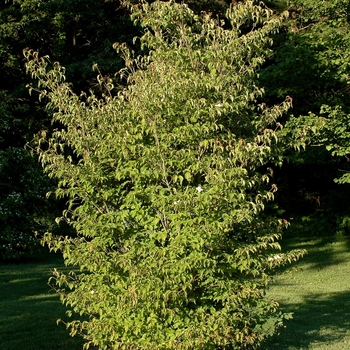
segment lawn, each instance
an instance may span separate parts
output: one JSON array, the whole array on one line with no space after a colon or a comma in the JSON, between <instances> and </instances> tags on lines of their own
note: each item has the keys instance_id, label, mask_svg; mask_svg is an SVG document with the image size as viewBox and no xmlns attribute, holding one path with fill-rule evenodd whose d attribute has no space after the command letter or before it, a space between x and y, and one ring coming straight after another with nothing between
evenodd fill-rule
<instances>
[{"instance_id":1,"label":"lawn","mask_svg":"<svg viewBox=\"0 0 350 350\"><path fill-rule=\"evenodd\" d=\"M48 279L51 275L50 270L63 264L62 260L59 256L49 255L25 263L0 265L0 350L65 350L82 349L82 339L70 337L62 322L58 326L56 322L59 318L65 319L65 309L61 304L58 297L50 288L47 284Z\"/></svg>"},{"instance_id":2,"label":"lawn","mask_svg":"<svg viewBox=\"0 0 350 350\"><path fill-rule=\"evenodd\" d=\"M308 250L308 254L292 268L286 270L276 275L275 281L267 296L273 298L279 302L283 311L294 313L293 319L285 322L286 328L282 330L280 335L273 338L264 348L268 350L282 349L293 350L309 349L318 350L329 350L350 349L350 253L349 240L344 237L335 238L317 237L304 237L306 238L287 241L288 248L304 248Z\"/></svg>"},{"instance_id":3,"label":"lawn","mask_svg":"<svg viewBox=\"0 0 350 350\"><path fill-rule=\"evenodd\" d=\"M272 338L268 343L263 346L263 350L299 350L303 349L324 350L331 350L350 349L350 248L348 238L339 238L311 237L305 236L299 239L289 238L285 241L286 249L295 248L306 248L309 252L303 259L292 267L277 273L268 295L279 302L283 311L294 313L293 319L285 321L286 328L282 330L280 335ZM62 323L57 325L56 320L60 318L66 319L65 309L60 303L57 295L49 289L47 281L51 274L50 270L63 264L60 256L50 255L25 263L0 265L0 350L75 350L82 349L82 342L80 338L71 338Z\"/></svg>"}]
</instances>

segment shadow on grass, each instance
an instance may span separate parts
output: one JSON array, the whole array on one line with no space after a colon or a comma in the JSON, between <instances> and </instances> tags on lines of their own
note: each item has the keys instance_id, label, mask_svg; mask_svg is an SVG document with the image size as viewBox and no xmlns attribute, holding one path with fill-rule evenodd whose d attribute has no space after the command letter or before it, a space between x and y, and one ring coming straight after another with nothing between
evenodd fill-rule
<instances>
[{"instance_id":1,"label":"shadow on grass","mask_svg":"<svg viewBox=\"0 0 350 350\"><path fill-rule=\"evenodd\" d=\"M303 227L300 222L287 234L287 238L282 243L284 251L295 249L306 249L308 252L302 260L294 265L285 267L276 271L276 275L280 275L275 283L275 297L281 304L281 311L288 313L293 313L293 319L285 322L286 328L281 330L281 334L272 338L262 346L262 350L269 350L332 349L350 349L350 290L348 291L350 284L347 273L350 263L349 237L335 234L335 230L331 231L326 226L324 231L317 231L309 229L320 227L323 222L317 223L312 220L312 225Z\"/></svg>"},{"instance_id":2,"label":"shadow on grass","mask_svg":"<svg viewBox=\"0 0 350 350\"><path fill-rule=\"evenodd\" d=\"M350 251L350 235L345 235L337 234L337 227L335 223L335 219L329 219L329 215L324 217L317 215L298 218L292 221L291 225L285 233L281 243L282 251L289 251L293 249L305 249L307 253L302 260L303 264L308 264L308 268L318 270L342 264L350 259L346 253ZM291 266L282 267L279 272L283 272L291 268Z\"/></svg>"},{"instance_id":3,"label":"shadow on grass","mask_svg":"<svg viewBox=\"0 0 350 350\"><path fill-rule=\"evenodd\" d=\"M341 238L341 240L337 240L336 238L322 237L315 237L313 238L309 238L304 241L299 240L298 242L294 242L289 244L286 250L297 249L305 249L308 253L303 257L302 261L305 266L307 264L309 269L319 270L333 266L339 265L344 263L348 261L348 257L345 253L349 252L349 247L348 238Z\"/></svg>"},{"instance_id":4,"label":"shadow on grass","mask_svg":"<svg viewBox=\"0 0 350 350\"><path fill-rule=\"evenodd\" d=\"M65 309L61 304L57 294L53 292L47 284L48 279L51 275L50 270L56 267L62 266L62 259L56 255L28 263L0 265L0 350L45 350L49 349L56 350L67 350L82 349L82 341L78 338L71 338L62 323L57 326L56 322L58 318L66 319L65 313Z\"/></svg>"},{"instance_id":5,"label":"shadow on grass","mask_svg":"<svg viewBox=\"0 0 350 350\"><path fill-rule=\"evenodd\" d=\"M309 348L310 344L320 343L327 344L337 342L341 342L347 336L349 336L350 322L350 292L341 292L329 294L311 294L305 297L303 303L291 304L284 308L283 312L294 312L293 320L288 321L287 328L283 330L280 335L274 337L267 343L263 347L263 349L273 350L278 349L298 349Z\"/></svg>"}]
</instances>

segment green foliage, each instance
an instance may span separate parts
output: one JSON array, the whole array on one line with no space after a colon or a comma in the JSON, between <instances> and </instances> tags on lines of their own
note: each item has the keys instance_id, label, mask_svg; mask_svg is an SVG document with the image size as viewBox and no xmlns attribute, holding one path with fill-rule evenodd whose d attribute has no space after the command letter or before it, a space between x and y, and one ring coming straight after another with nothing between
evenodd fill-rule
<instances>
[{"instance_id":1,"label":"green foliage","mask_svg":"<svg viewBox=\"0 0 350 350\"><path fill-rule=\"evenodd\" d=\"M103 1L88 0L82 1L67 0L63 1L50 0L44 1L22 0L11 0L0 3L0 64L2 68L0 72L0 175L1 185L0 204L2 211L0 215L1 227L1 258L18 258L31 251L36 240L32 237L32 230L44 230L42 222L51 220L57 209L44 199L49 181L35 159L31 161L29 153L23 150L24 145L32 140L34 134L46 130L52 130L51 120L36 99L29 96L26 86L28 79L25 73L22 49L29 47L60 60L67 68L67 74L75 83L75 90L94 88L98 85L95 74L91 69L92 64L99 64L99 70L105 74L113 73L122 67L123 61L119 58L112 46L115 41L119 39L132 41L130 31L136 31L131 22L125 14L125 10L117 0ZM43 217L45 211L48 218Z\"/></svg>"},{"instance_id":2,"label":"green foliage","mask_svg":"<svg viewBox=\"0 0 350 350\"><path fill-rule=\"evenodd\" d=\"M47 116L37 105L36 101L30 99L25 87L27 80L25 73L22 50L29 47L39 52L43 55L49 54L53 59L58 60L67 67L67 76L74 82L75 91L87 90L98 86L95 75L91 68L93 64L98 64L100 71L107 75L113 74L123 66L123 61L118 56L112 46L115 41L120 40L130 42L136 30L126 14L126 9L120 6L119 0L101 1L92 0L78 1L67 0L61 1L52 0L44 1L22 0L11 0L0 6L0 63L3 68L0 73L0 93L5 103L11 121L4 146L21 146L32 139L33 134L50 126Z\"/></svg>"},{"instance_id":3,"label":"green foliage","mask_svg":"<svg viewBox=\"0 0 350 350\"><path fill-rule=\"evenodd\" d=\"M49 217L48 211L50 208L45 196L52 186L48 178L43 175L37 160L32 158L26 150L17 148L8 148L0 153L0 253L1 260L18 259L36 251L40 248L39 240L34 237L34 230L43 233L48 229L48 222L44 219Z\"/></svg>"},{"instance_id":4,"label":"green foliage","mask_svg":"<svg viewBox=\"0 0 350 350\"><path fill-rule=\"evenodd\" d=\"M350 115L344 112L344 110L339 106L333 108L329 106L322 106L319 117L311 114L310 114L308 119L319 120L322 122L322 127L318 129L317 139L325 145L327 150L331 152L332 156L342 157L345 161L342 166L342 170L343 174L335 181L339 183L350 183L350 170L348 165L350 150L349 144L350 138Z\"/></svg>"},{"instance_id":5,"label":"green foliage","mask_svg":"<svg viewBox=\"0 0 350 350\"><path fill-rule=\"evenodd\" d=\"M287 153L289 161L275 177L280 190L276 201L293 216L297 212L307 216L313 209L316 215L333 217L339 215L339 210L347 210L346 188L334 185L333 180L341 177L348 168L346 158L339 155L332 158L326 149L343 142L340 133L340 126L345 127L340 113L338 122L325 111L325 104L332 110L340 109L345 113L349 114L349 52L350 42L349 2L342 0L327 1L317 0L297 0L288 2L289 17L280 33L274 37L274 55L263 68L259 82L266 87L265 101L269 103L275 102L282 96L289 95L293 101L293 107L289 112L294 116L286 116L281 123L285 125L280 137L286 136L296 149L296 151ZM343 209L336 203L341 197L343 202ZM316 202L310 202L310 198L318 198Z\"/></svg>"},{"instance_id":6,"label":"green foliage","mask_svg":"<svg viewBox=\"0 0 350 350\"><path fill-rule=\"evenodd\" d=\"M320 0L297 0L289 2L289 19L285 26L284 30L275 41L276 47L274 56L262 74L262 81L267 87L268 97L273 98L289 95L293 97L294 114L306 114L310 111L317 113L322 104L339 104L348 106L349 89L350 39L349 30L350 26L349 19L349 2L345 0L324 1Z\"/></svg>"},{"instance_id":7,"label":"green foliage","mask_svg":"<svg viewBox=\"0 0 350 350\"><path fill-rule=\"evenodd\" d=\"M304 41L304 45L308 45L311 54L315 63L313 67L314 74L318 76L323 85L317 89L321 94L330 95L330 94L337 95L341 98L348 97L348 92L350 60L350 39L349 30L350 26L349 17L350 9L349 2L345 0L339 0L328 2L311 0L293 1L292 11L295 15L295 19L291 22L292 30L300 39ZM333 97L325 96L329 100Z\"/></svg>"},{"instance_id":8,"label":"green foliage","mask_svg":"<svg viewBox=\"0 0 350 350\"><path fill-rule=\"evenodd\" d=\"M271 33L275 33L281 25L281 18L272 16L272 12L249 1L228 9L225 27L205 13L197 16L187 6L163 1L133 7L134 18L145 30L139 42L150 54L134 59L125 45L116 45L117 50L124 54L126 66L120 73L128 82L127 88L113 88L112 82L99 77L105 95L101 100L93 94L76 96L65 79L65 70L57 63L51 63L48 58L40 58L37 53L26 52L28 72L38 80L41 98L46 100L56 122L63 124L49 137L42 138L38 149L42 163L49 175L58 179L57 195L69 197L69 206L63 216L78 232L77 238L61 237L46 233L44 240L52 250L62 250L67 266L80 266L80 272L55 272L54 279L63 302L83 317L68 323L72 335L82 334L87 342L85 348L93 344L103 349L232 349L255 348L282 325L284 315L277 312L278 303L264 298L270 271L275 267L298 259L303 252L280 253L279 239L286 222L263 214L265 205L273 199L276 188L264 170L268 164L281 164L286 145L277 138L278 119L290 106L289 100L272 107L257 103L263 92L256 84L258 70L270 53Z\"/></svg>"}]
</instances>

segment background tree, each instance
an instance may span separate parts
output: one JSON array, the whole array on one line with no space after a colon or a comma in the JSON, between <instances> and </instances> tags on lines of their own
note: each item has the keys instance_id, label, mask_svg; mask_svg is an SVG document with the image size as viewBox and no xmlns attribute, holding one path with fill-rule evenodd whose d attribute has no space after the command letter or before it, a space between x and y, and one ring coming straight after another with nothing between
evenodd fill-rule
<instances>
[{"instance_id":1,"label":"background tree","mask_svg":"<svg viewBox=\"0 0 350 350\"><path fill-rule=\"evenodd\" d=\"M54 128L42 105L29 96L26 86L29 80L25 72L23 53L23 48L30 47L44 54L49 54L54 59L58 59L66 66L69 79L74 82L75 91L100 88L91 67L95 63L105 75L112 74L122 67L122 61L116 53L112 46L116 40L130 41L136 29L128 18L126 9L120 6L120 1L63 1L49 0L43 1L19 0L1 2L0 7L0 64L2 68L0 74L0 179L2 190L0 194L0 257L5 258L16 258L32 250L34 241L33 231L44 228L57 214L54 204L45 200L49 184L53 185L42 172L40 165L32 157L29 150L24 150L25 144L32 141L34 133L49 132Z\"/></svg>"},{"instance_id":2,"label":"background tree","mask_svg":"<svg viewBox=\"0 0 350 350\"><path fill-rule=\"evenodd\" d=\"M265 99L269 103L273 103L283 96L288 95L293 98L293 107L288 113L298 118L299 122L293 121L290 125L290 130L300 130L299 137L309 128L321 125L318 117L322 109L322 117L326 117L324 104L347 113L349 106L349 2L341 0L326 2L315 0L297 0L286 3L290 16L283 30L274 37L274 55L266 64L261 74L261 83L266 89ZM350 186L341 187L332 181L340 176L348 167L347 158L333 157L326 149L326 143L315 135L311 136L307 130L309 146L305 152L287 152L288 161L281 170L275 169L275 178L281 190L277 195L277 201L291 216L312 214L317 216L317 222L322 223L317 229L318 231L335 232L337 216L345 216L349 209L346 204ZM307 116L310 111L312 113L309 118L299 118L299 116ZM284 125L290 116L286 116L282 122ZM329 121L329 128L337 127Z\"/></svg>"},{"instance_id":3,"label":"background tree","mask_svg":"<svg viewBox=\"0 0 350 350\"><path fill-rule=\"evenodd\" d=\"M145 32L139 42L150 54L133 59L125 45L115 45L125 58L126 68L120 73L128 82L128 86L113 89L112 80L104 86L106 93L101 100L95 94L77 96L65 81L65 70L58 64L28 52L28 70L38 81L42 98L48 99L48 108L54 115L54 120L64 126L53 133L52 137L41 140L40 158L49 175L58 178L57 196L69 196L70 204L63 216L78 232L78 238L58 237L48 233L43 240L53 249L62 251L67 265L80 266L80 272L55 272L55 278L63 302L84 317L67 323L72 335L79 333L87 340L86 348L92 343L103 349L179 349L254 348L280 327L284 316L277 312L278 303L264 299L269 270L298 258L303 252L280 253L278 241L286 222L264 214L264 205L272 200L275 186L263 169L269 164L281 164L285 145L277 138L278 118L291 106L288 100L271 108L256 102L263 92L256 84L258 70L270 53L271 33L275 33L281 25L281 18L273 16L270 11L249 1L228 9L225 24L205 13L197 16L185 5L178 5L173 2L159 2L134 8L134 16ZM67 156L66 147L74 150L74 155Z\"/></svg>"}]
</instances>

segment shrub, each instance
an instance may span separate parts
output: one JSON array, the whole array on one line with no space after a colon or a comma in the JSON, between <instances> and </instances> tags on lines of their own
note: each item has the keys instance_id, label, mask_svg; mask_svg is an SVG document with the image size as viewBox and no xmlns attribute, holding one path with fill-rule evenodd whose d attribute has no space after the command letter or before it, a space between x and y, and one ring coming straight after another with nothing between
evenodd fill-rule
<instances>
[{"instance_id":1,"label":"shrub","mask_svg":"<svg viewBox=\"0 0 350 350\"><path fill-rule=\"evenodd\" d=\"M53 250L62 250L67 265L80 267L80 272L55 272L54 278L63 302L82 317L67 323L72 335L81 334L87 339L86 348L93 344L103 349L212 349L256 347L282 324L283 316L277 312L278 304L264 298L268 282L268 272L276 266L297 259L302 252L278 253L283 221L264 215L264 205L273 199L276 188L264 170L267 164L281 164L283 157L284 143L277 138L278 118L290 107L290 100L271 108L257 101L264 93L255 83L258 69L269 54L270 34L278 30L282 19L274 17L270 11L249 1L229 9L224 24L204 13L197 17L187 6L168 1L133 7L134 17L145 30L140 43L150 54L134 59L124 44L115 46L125 57L126 67L120 74L128 83L126 88L113 88L112 83L100 78L106 92L102 99L92 95L75 96L64 77L64 68L28 51L28 71L38 80L42 98L46 98L55 120L64 126L49 138L41 140L40 158L48 174L59 179L57 195L70 197L70 203L63 216L78 232L77 238L59 237L47 233L44 238Z\"/></svg>"}]
</instances>

